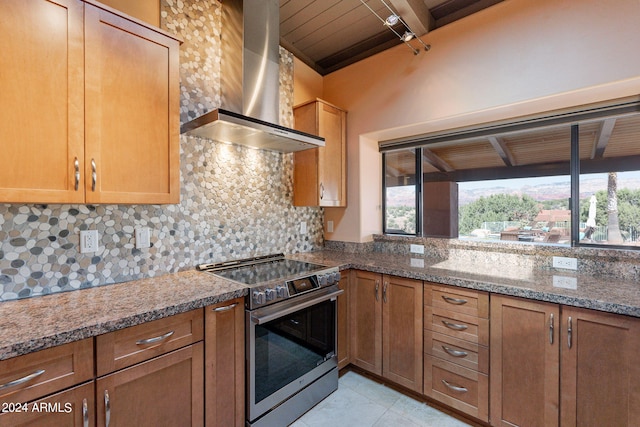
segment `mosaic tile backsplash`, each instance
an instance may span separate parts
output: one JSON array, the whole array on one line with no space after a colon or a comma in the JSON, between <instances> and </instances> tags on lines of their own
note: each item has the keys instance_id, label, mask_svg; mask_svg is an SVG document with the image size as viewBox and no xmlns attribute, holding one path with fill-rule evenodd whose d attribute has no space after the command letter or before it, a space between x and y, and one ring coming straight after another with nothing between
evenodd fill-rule
<instances>
[{"instance_id":1,"label":"mosaic tile backsplash","mask_svg":"<svg viewBox=\"0 0 640 427\"><path fill-rule=\"evenodd\" d=\"M29 297L161 275L194 268L196 264L279 252L294 253L320 249L322 245L322 210L318 208L298 208L292 206L292 155L253 150L181 135L181 202L177 205L0 205L0 301ZM213 0L162 0L162 24L164 29L180 35L185 40L181 48L181 121L187 121L217 107L220 101L220 75L218 38L220 33L220 2ZM282 126L292 126L293 80L293 56L281 48L280 104ZM80 254L79 249L79 230L97 229L100 236L99 251L92 254ZM134 231L137 226L150 227L152 248L135 250ZM302 221L307 223L307 234L299 233Z\"/></svg>"}]
</instances>

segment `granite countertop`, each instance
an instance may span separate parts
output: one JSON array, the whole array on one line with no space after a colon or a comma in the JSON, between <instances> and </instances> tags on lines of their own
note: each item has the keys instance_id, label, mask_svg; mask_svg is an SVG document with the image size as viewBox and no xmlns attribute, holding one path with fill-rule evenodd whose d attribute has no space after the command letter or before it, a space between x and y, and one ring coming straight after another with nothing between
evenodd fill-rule
<instances>
[{"instance_id":1,"label":"granite countertop","mask_svg":"<svg viewBox=\"0 0 640 427\"><path fill-rule=\"evenodd\" d=\"M322 251L294 255L295 258L332 266L339 266L343 269L357 269L457 286L465 288L591 309L618 314L640 317L640 282L581 274L567 270L547 269L536 269L525 266L488 265L480 260L476 263L451 259L441 260L382 253L360 253L352 254L335 251Z\"/></svg>"},{"instance_id":2,"label":"granite countertop","mask_svg":"<svg viewBox=\"0 0 640 427\"><path fill-rule=\"evenodd\" d=\"M157 277L69 292L0 303L0 360L90 337L247 295L249 289L243 285L193 270ZM382 253L350 253L328 250L292 255L291 258L347 269L358 269L496 293L632 316L640 318L640 284L635 281L613 279L557 270L536 269L525 266L495 266L480 262L458 261L452 259L440 260Z\"/></svg>"},{"instance_id":3,"label":"granite countertop","mask_svg":"<svg viewBox=\"0 0 640 427\"><path fill-rule=\"evenodd\" d=\"M0 303L0 361L5 359L109 332L240 297L247 295L247 288L240 284L217 278L209 274L192 270L179 273L74 291Z\"/></svg>"}]
</instances>

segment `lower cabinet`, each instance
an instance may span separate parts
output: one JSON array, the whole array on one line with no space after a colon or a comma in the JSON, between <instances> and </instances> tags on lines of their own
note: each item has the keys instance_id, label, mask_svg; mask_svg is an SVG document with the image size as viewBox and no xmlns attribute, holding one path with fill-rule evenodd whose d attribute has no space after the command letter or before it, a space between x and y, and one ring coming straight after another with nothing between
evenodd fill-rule
<instances>
[{"instance_id":1,"label":"lower cabinet","mask_svg":"<svg viewBox=\"0 0 640 427\"><path fill-rule=\"evenodd\" d=\"M203 403L204 378L203 365L203 342L196 343L97 379L97 425L113 427L120 426L203 426Z\"/></svg>"},{"instance_id":2,"label":"lower cabinet","mask_svg":"<svg viewBox=\"0 0 640 427\"><path fill-rule=\"evenodd\" d=\"M640 418L640 364L635 360L640 352L640 319L606 313L502 296L491 296L491 424L495 426L561 426L565 427L584 426L638 426Z\"/></svg>"},{"instance_id":3,"label":"lower cabinet","mask_svg":"<svg viewBox=\"0 0 640 427\"><path fill-rule=\"evenodd\" d=\"M489 358L489 295L485 292L473 291L425 282L424 289L424 343L424 394L453 408L486 422L489 418Z\"/></svg>"},{"instance_id":4,"label":"lower cabinet","mask_svg":"<svg viewBox=\"0 0 640 427\"><path fill-rule=\"evenodd\" d=\"M244 303L243 298L211 306L205 308L205 415L206 425L212 427L216 426L239 427L244 425L245 415L244 344Z\"/></svg>"},{"instance_id":5,"label":"lower cabinet","mask_svg":"<svg viewBox=\"0 0 640 427\"><path fill-rule=\"evenodd\" d=\"M97 425L113 427L122 426L204 426L204 374L203 311L199 309L123 329L96 337L96 368L98 375L96 382Z\"/></svg>"},{"instance_id":6,"label":"lower cabinet","mask_svg":"<svg viewBox=\"0 0 640 427\"><path fill-rule=\"evenodd\" d=\"M351 323L350 357L353 364L409 389L422 393L423 381L423 335L422 312L423 288L422 281L377 274L363 271L354 271L352 278L349 296Z\"/></svg>"}]
</instances>

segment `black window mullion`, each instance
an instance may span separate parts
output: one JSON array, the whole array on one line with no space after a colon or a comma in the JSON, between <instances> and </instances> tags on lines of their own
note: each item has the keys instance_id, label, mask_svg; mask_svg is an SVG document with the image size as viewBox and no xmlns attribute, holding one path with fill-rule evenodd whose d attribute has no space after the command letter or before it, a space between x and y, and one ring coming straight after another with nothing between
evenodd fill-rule
<instances>
[{"instance_id":1,"label":"black window mullion","mask_svg":"<svg viewBox=\"0 0 640 427\"><path fill-rule=\"evenodd\" d=\"M580 169L579 146L579 124L575 124L571 126L571 152L570 163L571 185L571 197L570 201L571 219L571 238L572 246L576 246L579 244L580 236L580 195L579 191Z\"/></svg>"}]
</instances>

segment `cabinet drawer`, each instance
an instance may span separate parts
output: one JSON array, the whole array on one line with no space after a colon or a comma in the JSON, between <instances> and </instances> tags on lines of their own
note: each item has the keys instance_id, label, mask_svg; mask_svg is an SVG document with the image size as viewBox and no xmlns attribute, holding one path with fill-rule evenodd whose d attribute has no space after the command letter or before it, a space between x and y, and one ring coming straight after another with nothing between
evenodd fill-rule
<instances>
[{"instance_id":1,"label":"cabinet drawer","mask_svg":"<svg viewBox=\"0 0 640 427\"><path fill-rule=\"evenodd\" d=\"M484 421L488 421L488 375L477 372L425 354L424 369L424 393L432 398Z\"/></svg>"},{"instance_id":2,"label":"cabinet drawer","mask_svg":"<svg viewBox=\"0 0 640 427\"><path fill-rule=\"evenodd\" d=\"M488 346L489 338L489 320L438 308L425 306L425 316L424 320L425 328L439 333L482 345Z\"/></svg>"},{"instance_id":3,"label":"cabinet drawer","mask_svg":"<svg viewBox=\"0 0 640 427\"><path fill-rule=\"evenodd\" d=\"M91 379L93 375L93 343L91 337L83 340L43 350L29 354L5 360L0 362L0 403L13 402L28 402Z\"/></svg>"},{"instance_id":4,"label":"cabinet drawer","mask_svg":"<svg viewBox=\"0 0 640 427\"><path fill-rule=\"evenodd\" d=\"M452 311L482 318L489 318L489 301L488 294L484 292L462 289L453 287L430 284L425 287L425 305Z\"/></svg>"},{"instance_id":5,"label":"cabinet drawer","mask_svg":"<svg viewBox=\"0 0 640 427\"><path fill-rule=\"evenodd\" d=\"M0 426L11 426L15 427L40 426L54 427L61 426L95 426L95 397L94 382L92 381L29 403L22 412L10 412L0 413Z\"/></svg>"},{"instance_id":6,"label":"cabinet drawer","mask_svg":"<svg viewBox=\"0 0 640 427\"><path fill-rule=\"evenodd\" d=\"M424 331L425 354L435 356L446 361L486 374L489 372L489 351L487 347L428 330Z\"/></svg>"},{"instance_id":7,"label":"cabinet drawer","mask_svg":"<svg viewBox=\"0 0 640 427\"><path fill-rule=\"evenodd\" d=\"M96 337L96 347L97 375L100 376L118 370L199 341L203 339L203 318L202 309L192 311L145 323Z\"/></svg>"}]
</instances>

